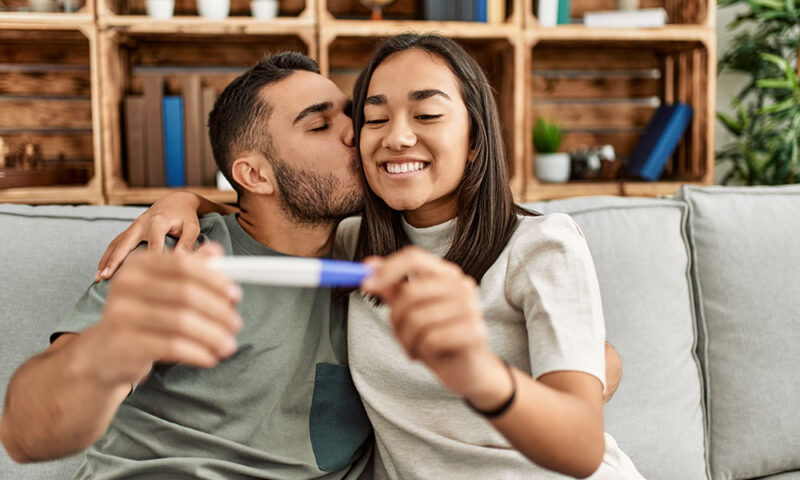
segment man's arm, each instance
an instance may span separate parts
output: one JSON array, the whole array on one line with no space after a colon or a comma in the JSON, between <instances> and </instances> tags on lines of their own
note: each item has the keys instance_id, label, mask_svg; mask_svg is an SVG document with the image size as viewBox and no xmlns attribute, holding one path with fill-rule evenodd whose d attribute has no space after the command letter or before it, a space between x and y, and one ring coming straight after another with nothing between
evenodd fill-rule
<instances>
[{"instance_id":1,"label":"man's arm","mask_svg":"<svg viewBox=\"0 0 800 480\"><path fill-rule=\"evenodd\" d=\"M10 458L21 463L62 457L76 453L88 447L106 430L119 406L131 388L130 384L111 385L100 382L92 369L91 353L87 350L79 335L63 334L43 353L31 358L18 369L9 384L0 427L0 437Z\"/></svg>"},{"instance_id":2,"label":"man's arm","mask_svg":"<svg viewBox=\"0 0 800 480\"><path fill-rule=\"evenodd\" d=\"M221 247L210 242L195 255L157 254L150 252L132 255L110 286L108 297L99 322L77 334L63 334L45 352L30 359L19 368L9 385L0 426L0 437L10 457L19 462L41 461L58 458L81 451L98 439L108 427L122 401L130 391L131 385L139 382L147 375L155 362L180 363L208 369L235 352L235 333L242 325L234 304L241 298L241 290L230 281L206 266L208 255L222 253Z\"/></svg>"}]
</instances>

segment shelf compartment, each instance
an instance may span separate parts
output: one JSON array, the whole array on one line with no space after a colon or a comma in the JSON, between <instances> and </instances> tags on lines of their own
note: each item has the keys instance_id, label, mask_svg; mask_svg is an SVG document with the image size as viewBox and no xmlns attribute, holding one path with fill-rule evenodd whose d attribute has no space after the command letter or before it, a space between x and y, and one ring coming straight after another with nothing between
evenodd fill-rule
<instances>
[{"instance_id":1,"label":"shelf compartment","mask_svg":"<svg viewBox=\"0 0 800 480\"><path fill-rule=\"evenodd\" d=\"M0 11L0 22L14 22L26 24L66 24L89 23L93 22L94 18L94 8L95 2L92 0L73 0L71 10L68 12L63 11L43 12L38 12L32 11L28 0L5 0Z\"/></svg>"},{"instance_id":2,"label":"shelf compartment","mask_svg":"<svg viewBox=\"0 0 800 480\"><path fill-rule=\"evenodd\" d=\"M401 22L413 29L416 22L422 22L427 25L435 25L437 29L452 23L461 25L462 32L465 24L472 28L482 25L496 28L504 24L496 24L488 25L484 23L456 21L441 22L437 21L430 22L425 20L424 2L419 0L399 0L393 4L383 9L383 20L378 21L370 20L371 11L358 0L318 0L319 15L320 23L327 26L338 21L353 21L373 24L370 28L381 29L383 25L391 26ZM522 15L518 13L522 11L522 0L506 0L506 18L505 25L522 25ZM430 31L430 26L422 28ZM458 27L448 27L449 30Z\"/></svg>"},{"instance_id":3,"label":"shelf compartment","mask_svg":"<svg viewBox=\"0 0 800 480\"><path fill-rule=\"evenodd\" d=\"M71 29L64 26L52 29L47 25L21 27L17 24L3 23L0 32L0 137L3 141L5 155L0 168L0 202L51 203L102 203L100 148L99 125L99 102L96 73L96 37L94 28Z\"/></svg>"},{"instance_id":4,"label":"shelf compartment","mask_svg":"<svg viewBox=\"0 0 800 480\"><path fill-rule=\"evenodd\" d=\"M201 34L183 34L131 32L122 28L110 28L100 41L103 58L100 63L104 82L103 122L102 129L104 141L103 159L107 172L105 185L108 201L115 204L140 204L155 201L171 190L161 185L143 186L131 183L127 177L128 167L124 104L126 95L141 95L146 77L157 76L163 80L164 95L184 95L184 87L190 77L199 78L201 88L213 90L214 95L219 95L228 83L261 59L268 53L288 50L299 51L314 56L317 48L312 34L310 41L297 34L249 34L245 35ZM213 177L205 174L204 186L185 187L198 189L204 193L227 202L236 200L235 193L228 191L219 193L211 184ZM188 158L191 152L186 144L184 152ZM191 168L192 162L188 160L186 168ZM201 119L202 126L208 119Z\"/></svg>"},{"instance_id":5,"label":"shelf compartment","mask_svg":"<svg viewBox=\"0 0 800 480\"><path fill-rule=\"evenodd\" d=\"M521 171L514 159L518 158L522 150L521 140L517 134L518 130L513 127L523 120L517 116L515 105L521 102L524 96L524 87L515 81L517 69L523 65L515 55L516 51L512 43L504 39L485 39L462 38L457 41L472 54L483 68L494 91L500 114L512 181L512 190L521 194L521 177L517 181L516 174ZM328 75L347 95L352 96L355 80L375 49L387 37L379 36L369 38L349 36L343 36L330 39L321 39L320 48L320 64L323 74Z\"/></svg>"},{"instance_id":6,"label":"shelf compartment","mask_svg":"<svg viewBox=\"0 0 800 480\"><path fill-rule=\"evenodd\" d=\"M153 23L169 24L192 18L203 20L198 15L196 0L175 0L174 17L169 20L157 21L146 16L146 0L97 0L98 18L101 24L113 25L126 20L117 17L142 17ZM279 15L274 21L257 21L266 24L291 20L298 20L310 26L314 25L315 0L281 0ZM250 8L250 0L230 0L230 15L229 20L252 18Z\"/></svg>"},{"instance_id":7,"label":"shelf compartment","mask_svg":"<svg viewBox=\"0 0 800 480\"><path fill-rule=\"evenodd\" d=\"M664 8L668 17L668 25L682 25L715 27L715 0L700 1L694 0L640 0L639 5L640 9ZM573 22L582 23L585 14L589 12L612 11L617 10L617 0L571 0L570 9L570 16ZM526 28L537 28L543 30L559 30L568 26L563 24L556 27L543 28L539 25L536 15L538 0L524 0L524 23ZM619 31L624 29L614 29Z\"/></svg>"},{"instance_id":8,"label":"shelf compartment","mask_svg":"<svg viewBox=\"0 0 800 480\"><path fill-rule=\"evenodd\" d=\"M664 193L658 186L685 183L713 184L714 147L713 143L714 91L712 78L716 61L713 48L701 42L683 41L632 45L626 42L571 40L567 41L538 41L530 47L527 116L524 174L527 181L525 198L539 198L549 192L571 192L573 183L557 187L540 183L535 175L533 164L534 155L530 134L538 118L555 121L566 130L560 151L569 151L608 144L613 146L620 161L625 162L634 149L657 107L662 103L683 102L693 107L693 119L659 182L631 182L624 178L622 184L634 186L617 192L618 178L576 183L575 195L600 194L646 194L646 185L652 185L654 193Z\"/></svg>"}]
</instances>

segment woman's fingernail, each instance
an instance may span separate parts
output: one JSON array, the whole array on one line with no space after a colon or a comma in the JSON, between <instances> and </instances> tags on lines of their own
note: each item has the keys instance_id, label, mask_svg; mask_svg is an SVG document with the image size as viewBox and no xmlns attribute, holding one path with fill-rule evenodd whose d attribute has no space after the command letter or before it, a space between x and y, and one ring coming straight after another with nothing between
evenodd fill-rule
<instances>
[{"instance_id":1,"label":"woman's fingernail","mask_svg":"<svg viewBox=\"0 0 800 480\"><path fill-rule=\"evenodd\" d=\"M108 279L110 272L110 268L106 267L102 272L101 274L100 274L102 278Z\"/></svg>"}]
</instances>

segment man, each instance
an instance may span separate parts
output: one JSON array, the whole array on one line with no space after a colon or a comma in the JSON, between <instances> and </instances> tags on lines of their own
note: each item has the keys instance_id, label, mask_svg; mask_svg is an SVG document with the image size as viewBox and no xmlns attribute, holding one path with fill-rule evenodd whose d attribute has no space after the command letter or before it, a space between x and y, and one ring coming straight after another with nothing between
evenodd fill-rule
<instances>
[{"instance_id":1,"label":"man","mask_svg":"<svg viewBox=\"0 0 800 480\"><path fill-rule=\"evenodd\" d=\"M93 284L52 336L52 346L20 367L9 385L0 431L10 458L22 462L63 457L91 446L76 478L357 478L366 465L371 430L346 366L345 315L342 302L331 302L331 289L239 287L204 265L210 254L327 256L337 222L362 207L348 98L331 82L320 75L316 63L301 54L288 53L269 57L232 82L220 97L210 118L212 144L218 165L238 191L241 211L237 216L212 216L203 220L203 237L215 241L191 256L135 253L112 281Z\"/></svg>"},{"instance_id":2,"label":"man","mask_svg":"<svg viewBox=\"0 0 800 480\"><path fill-rule=\"evenodd\" d=\"M130 257L112 281L93 285L53 335L51 348L22 365L10 383L0 433L9 455L18 462L57 458L91 447L77 478L125 478L153 475L164 478L353 478L364 470L370 429L345 366L344 312L327 289L298 289L245 286L243 291L205 266L208 256L217 254L325 256L331 251L334 228L340 219L360 209L361 199L348 99L330 81L319 75L315 62L297 53L271 56L232 82L218 100L209 122L214 155L220 168L238 192L240 212L234 216L213 216L202 219L202 238L218 241L222 249L210 243L191 256L138 253ZM618 375L609 375L612 392Z\"/></svg>"}]
</instances>

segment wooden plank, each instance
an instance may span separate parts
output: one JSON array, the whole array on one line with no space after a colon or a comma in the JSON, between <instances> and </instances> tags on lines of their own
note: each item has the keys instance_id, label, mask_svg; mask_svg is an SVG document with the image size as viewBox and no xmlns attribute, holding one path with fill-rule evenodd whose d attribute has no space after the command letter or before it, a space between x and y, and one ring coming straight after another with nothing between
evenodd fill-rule
<instances>
[{"instance_id":1,"label":"wooden plank","mask_svg":"<svg viewBox=\"0 0 800 480\"><path fill-rule=\"evenodd\" d=\"M217 92L212 87L204 87L202 93L202 108L203 130L203 177L202 184L206 186L212 186L216 185L216 173L218 169L213 152L210 140L210 134L208 124L209 117L217 98Z\"/></svg>"},{"instance_id":2,"label":"wooden plank","mask_svg":"<svg viewBox=\"0 0 800 480\"><path fill-rule=\"evenodd\" d=\"M112 10L126 14L142 15L146 13L146 0L128 0L128 7L121 6L122 0L107 0L114 5ZM306 3L302 0L281 0L279 4L280 11L278 15L284 15L293 16L299 14L303 9ZM175 0L175 15L198 15L197 4L196 0ZM230 0L230 16L240 15L251 16L250 4L250 0Z\"/></svg>"},{"instance_id":3,"label":"wooden plank","mask_svg":"<svg viewBox=\"0 0 800 480\"><path fill-rule=\"evenodd\" d=\"M543 70L633 70L660 69L662 60L656 52L643 48L604 47L584 47L579 45L569 46L548 46L544 45L534 48L532 62L534 71Z\"/></svg>"},{"instance_id":4,"label":"wooden plank","mask_svg":"<svg viewBox=\"0 0 800 480\"><path fill-rule=\"evenodd\" d=\"M90 99L66 100L28 100L16 97L0 98L0 128L14 128L18 129L33 128L79 128L92 129L92 114L91 103Z\"/></svg>"},{"instance_id":5,"label":"wooden plank","mask_svg":"<svg viewBox=\"0 0 800 480\"><path fill-rule=\"evenodd\" d=\"M571 103L569 104L537 104L533 108L534 125L537 118L544 118L556 122L564 128L641 128L648 124L654 112L656 107L650 105L634 104L610 104L602 105L579 103Z\"/></svg>"},{"instance_id":6,"label":"wooden plank","mask_svg":"<svg viewBox=\"0 0 800 480\"><path fill-rule=\"evenodd\" d=\"M67 161L88 160L93 159L92 137L91 133L69 135L65 134L10 134L2 135L2 138L6 145L7 152L14 152L30 143L39 145L41 150L44 161L56 160L62 157Z\"/></svg>"},{"instance_id":7,"label":"wooden plank","mask_svg":"<svg viewBox=\"0 0 800 480\"><path fill-rule=\"evenodd\" d=\"M550 98L548 99L613 98L658 97L661 92L661 80L656 78L626 77L623 72L619 76L607 77L600 76L579 78L538 75L532 75L533 87L533 95L534 99Z\"/></svg>"},{"instance_id":8,"label":"wooden plank","mask_svg":"<svg viewBox=\"0 0 800 480\"><path fill-rule=\"evenodd\" d=\"M330 73L329 77L339 88L343 92L351 98L354 88L355 83L359 74L350 69L340 69L338 70L334 70Z\"/></svg>"},{"instance_id":9,"label":"wooden plank","mask_svg":"<svg viewBox=\"0 0 800 480\"><path fill-rule=\"evenodd\" d=\"M641 130L622 130L624 131L600 133L576 131L569 131L565 132L560 150L565 151L576 151L582 148L588 147L590 148L605 145L612 145L618 157L629 156L633 151L640 138Z\"/></svg>"},{"instance_id":10,"label":"wooden plank","mask_svg":"<svg viewBox=\"0 0 800 480\"><path fill-rule=\"evenodd\" d=\"M84 65L88 67L90 62L90 52L88 40L78 32L70 32L48 31L42 32L11 30L0 30L0 61L5 63L38 64L45 63L67 65ZM31 37L32 33L37 36Z\"/></svg>"},{"instance_id":11,"label":"wooden plank","mask_svg":"<svg viewBox=\"0 0 800 480\"><path fill-rule=\"evenodd\" d=\"M295 36L253 36L232 38L230 37L202 36L195 38L156 35L148 36L146 41L137 42L135 49L131 50L131 65L152 66L237 66L246 68L261 60L267 54L290 50L291 51L307 52L307 45Z\"/></svg>"},{"instance_id":12,"label":"wooden plank","mask_svg":"<svg viewBox=\"0 0 800 480\"><path fill-rule=\"evenodd\" d=\"M84 72L0 72L0 94L11 95L52 95L75 96L89 96L91 92L90 74L88 70Z\"/></svg>"}]
</instances>

